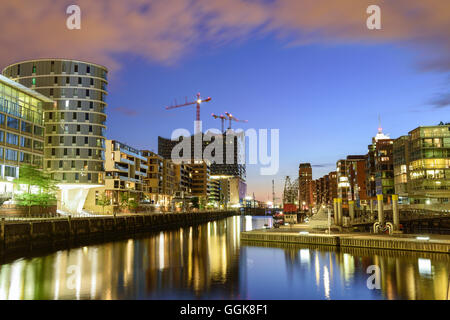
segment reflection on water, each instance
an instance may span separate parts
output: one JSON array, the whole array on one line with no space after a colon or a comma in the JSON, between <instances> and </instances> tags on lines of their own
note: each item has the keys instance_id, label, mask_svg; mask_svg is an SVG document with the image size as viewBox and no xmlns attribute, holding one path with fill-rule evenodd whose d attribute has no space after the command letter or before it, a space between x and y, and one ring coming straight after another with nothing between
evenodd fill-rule
<instances>
[{"instance_id":1,"label":"reflection on water","mask_svg":"<svg viewBox=\"0 0 450 320\"><path fill-rule=\"evenodd\" d=\"M174 231L161 232L141 239L132 239L62 251L36 258L24 258L0 266L0 299L250 299L446 299L449 282L449 255L346 248L338 250L334 247L240 243L240 232L261 227L272 222L266 217L230 217L230 218L193 227L184 228ZM365 272L370 265L378 265L381 271L381 290L369 290L366 285L369 275Z\"/></svg>"}]
</instances>

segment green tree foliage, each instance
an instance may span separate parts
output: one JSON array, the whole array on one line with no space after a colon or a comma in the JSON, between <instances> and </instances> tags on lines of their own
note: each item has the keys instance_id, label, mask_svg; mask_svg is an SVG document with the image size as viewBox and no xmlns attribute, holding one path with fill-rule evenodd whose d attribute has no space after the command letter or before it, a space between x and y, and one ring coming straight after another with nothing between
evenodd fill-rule
<instances>
[{"instance_id":1,"label":"green tree foliage","mask_svg":"<svg viewBox=\"0 0 450 320\"><path fill-rule=\"evenodd\" d=\"M50 175L34 166L30 165L24 165L19 170L19 178L15 179L14 182L17 186L24 186L25 188L24 192L16 197L16 199L21 206L28 207L28 214L31 215L31 206L39 206L43 210L48 208L56 202L56 198L55 193L57 189L56 185L56 181L52 179ZM36 188L38 192L31 192Z\"/></svg>"},{"instance_id":2,"label":"green tree foliage","mask_svg":"<svg viewBox=\"0 0 450 320\"><path fill-rule=\"evenodd\" d=\"M102 208L103 213L104 215L104 211L105 207L111 205L111 197L104 192L99 196L99 198L97 200L97 205L101 206Z\"/></svg>"},{"instance_id":3,"label":"green tree foliage","mask_svg":"<svg viewBox=\"0 0 450 320\"><path fill-rule=\"evenodd\" d=\"M199 206L199 198L197 197L193 197L191 201L192 203L193 208L197 208L198 210Z\"/></svg>"}]
</instances>

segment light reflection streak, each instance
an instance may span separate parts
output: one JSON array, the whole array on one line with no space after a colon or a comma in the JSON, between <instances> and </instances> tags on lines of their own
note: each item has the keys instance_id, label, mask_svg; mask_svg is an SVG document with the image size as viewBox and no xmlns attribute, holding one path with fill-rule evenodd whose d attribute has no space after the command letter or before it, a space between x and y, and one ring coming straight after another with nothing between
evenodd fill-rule
<instances>
[{"instance_id":1,"label":"light reflection streak","mask_svg":"<svg viewBox=\"0 0 450 320\"><path fill-rule=\"evenodd\" d=\"M324 266L324 289L325 297L326 299L330 299L330 279L329 272L327 266Z\"/></svg>"},{"instance_id":2,"label":"light reflection streak","mask_svg":"<svg viewBox=\"0 0 450 320\"><path fill-rule=\"evenodd\" d=\"M22 298L22 289L23 273L22 275L24 264L24 260L19 260L12 265L11 272L11 282L10 286L8 299L11 300L18 300Z\"/></svg>"}]
</instances>

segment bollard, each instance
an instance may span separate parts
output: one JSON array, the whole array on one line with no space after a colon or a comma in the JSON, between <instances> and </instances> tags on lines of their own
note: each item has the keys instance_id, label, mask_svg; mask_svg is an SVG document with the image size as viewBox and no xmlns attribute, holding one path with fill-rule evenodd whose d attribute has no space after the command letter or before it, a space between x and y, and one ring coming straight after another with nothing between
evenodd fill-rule
<instances>
[{"instance_id":1,"label":"bollard","mask_svg":"<svg viewBox=\"0 0 450 320\"><path fill-rule=\"evenodd\" d=\"M342 226L343 220L342 202L342 198L338 198L337 200L338 214L338 225L341 226Z\"/></svg>"},{"instance_id":2,"label":"bollard","mask_svg":"<svg viewBox=\"0 0 450 320\"><path fill-rule=\"evenodd\" d=\"M383 196L384 195L381 194L377 195L377 199L378 213L378 222L381 224L379 225L384 225L384 220L383 203Z\"/></svg>"},{"instance_id":3,"label":"bollard","mask_svg":"<svg viewBox=\"0 0 450 320\"><path fill-rule=\"evenodd\" d=\"M33 239L33 223L31 222L29 224L30 226L29 237L31 243Z\"/></svg>"},{"instance_id":4,"label":"bollard","mask_svg":"<svg viewBox=\"0 0 450 320\"><path fill-rule=\"evenodd\" d=\"M394 229L395 231L399 230L399 218L398 199L398 195L394 194L392 196L392 203L393 217L393 221Z\"/></svg>"},{"instance_id":5,"label":"bollard","mask_svg":"<svg viewBox=\"0 0 450 320\"><path fill-rule=\"evenodd\" d=\"M5 243L5 220L6 222L5 218L1 218L1 228L0 233L1 231L0 236L2 238L0 238L3 243Z\"/></svg>"},{"instance_id":6,"label":"bollard","mask_svg":"<svg viewBox=\"0 0 450 320\"><path fill-rule=\"evenodd\" d=\"M333 205L334 205L333 209L334 217L334 224L337 225L338 225L338 215L337 202L337 198L334 198L333 201Z\"/></svg>"},{"instance_id":7,"label":"bollard","mask_svg":"<svg viewBox=\"0 0 450 320\"><path fill-rule=\"evenodd\" d=\"M72 234L72 224L71 221L72 221L71 217L72 219L71 215L68 215L68 219L69 231L69 236L73 235Z\"/></svg>"},{"instance_id":8,"label":"bollard","mask_svg":"<svg viewBox=\"0 0 450 320\"><path fill-rule=\"evenodd\" d=\"M355 202L352 200L350 200L349 203L349 210L350 222L354 222L355 215L355 211L354 208Z\"/></svg>"}]
</instances>

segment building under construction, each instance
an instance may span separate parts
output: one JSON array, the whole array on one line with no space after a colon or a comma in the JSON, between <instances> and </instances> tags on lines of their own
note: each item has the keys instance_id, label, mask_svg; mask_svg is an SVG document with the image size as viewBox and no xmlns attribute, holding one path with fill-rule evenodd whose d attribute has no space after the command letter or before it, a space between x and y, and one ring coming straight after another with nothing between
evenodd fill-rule
<instances>
[{"instance_id":1,"label":"building under construction","mask_svg":"<svg viewBox=\"0 0 450 320\"><path fill-rule=\"evenodd\" d=\"M210 171L211 175L220 176L227 176L238 177L245 182L246 176L245 153L244 146L241 142L241 139L235 134L228 132L228 133L233 135L227 137L227 133L222 134L223 143L222 156L216 155L222 159L222 163L210 162ZM177 140L174 141L158 136L158 154L167 159L172 159L172 151L178 143L183 141L184 137L181 137ZM201 156L197 159L195 152L195 137L194 135L190 137L191 149L191 153L190 160L203 160L203 153L209 144L213 143L216 135L212 135L211 141L205 141L205 134L202 133L201 141L199 137L196 138L201 142ZM229 158L227 164L227 155L228 150L231 150L232 154ZM215 149L211 154L214 158L216 156L215 152L221 152ZM180 158L184 158L182 152L179 154Z\"/></svg>"}]
</instances>

